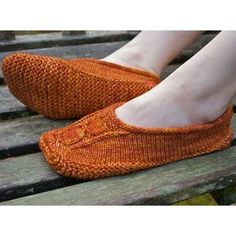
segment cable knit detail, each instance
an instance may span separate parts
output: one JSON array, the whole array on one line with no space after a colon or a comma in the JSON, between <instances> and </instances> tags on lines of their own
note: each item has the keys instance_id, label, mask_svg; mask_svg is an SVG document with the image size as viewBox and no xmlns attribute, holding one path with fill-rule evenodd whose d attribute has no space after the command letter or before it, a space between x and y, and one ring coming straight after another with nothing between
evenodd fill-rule
<instances>
[{"instance_id":1,"label":"cable knit detail","mask_svg":"<svg viewBox=\"0 0 236 236\"><path fill-rule=\"evenodd\" d=\"M232 116L232 108L230 105L225 113L215 121L201 125L192 125L179 128L141 128L128 125L117 118L115 114L115 109L124 103L117 103L87 116L80 120L68 126L50 131L43 134L40 139L40 147L43 152L49 164L60 174L69 177L84 179L95 179L105 177L125 174L165 164L171 162L197 156L226 148L230 145L232 138L232 131L230 127L230 123Z\"/></svg>"}]
</instances>

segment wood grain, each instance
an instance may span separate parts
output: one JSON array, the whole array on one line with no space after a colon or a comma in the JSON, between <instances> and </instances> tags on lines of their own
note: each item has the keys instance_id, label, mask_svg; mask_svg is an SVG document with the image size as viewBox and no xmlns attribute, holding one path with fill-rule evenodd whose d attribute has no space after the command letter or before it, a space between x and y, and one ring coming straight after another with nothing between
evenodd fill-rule
<instances>
[{"instance_id":1,"label":"wood grain","mask_svg":"<svg viewBox=\"0 0 236 236\"><path fill-rule=\"evenodd\" d=\"M56 121L39 116L32 116L30 117L20 118L12 120L0 122L0 133L2 138L0 140L0 159L7 157L11 157L13 156L26 154L38 151L38 141L40 136L43 132L54 128L63 126L68 124L72 122L71 120L66 120Z\"/></svg>"},{"instance_id":2,"label":"wood grain","mask_svg":"<svg viewBox=\"0 0 236 236\"><path fill-rule=\"evenodd\" d=\"M220 189L230 186L236 183L236 145L226 150L199 157L184 160L128 175L103 179L77 184L72 186L24 197L9 201L2 202L3 205L126 205L132 204L137 205L141 204L152 205L162 205L171 204L182 200L200 195L213 190ZM26 178L30 179L31 175ZM13 188L8 185L9 189ZM26 182L26 186L30 185Z\"/></svg>"},{"instance_id":3,"label":"wood grain","mask_svg":"<svg viewBox=\"0 0 236 236\"><path fill-rule=\"evenodd\" d=\"M206 193L213 190L220 189L236 184L236 146L233 146L226 150L194 158L165 165L155 168L133 174L87 182L85 183L37 195L27 198L18 199L12 202L8 202L5 204L42 204L40 205L49 204L49 205L56 204L70 205L77 204L113 204L169 204ZM48 166L40 152L36 154L21 156L14 158L10 158L0 161L0 200L2 201L32 194L64 186L72 183L58 175L52 170ZM236 130L236 114L232 122L234 133Z\"/></svg>"},{"instance_id":4,"label":"wood grain","mask_svg":"<svg viewBox=\"0 0 236 236\"><path fill-rule=\"evenodd\" d=\"M74 183L78 183L78 181L76 180L65 178L56 174L50 167L46 162L41 152L36 154L32 154L15 158L10 158L0 161L0 201L2 201L14 198L36 193L70 185Z\"/></svg>"},{"instance_id":5,"label":"wood grain","mask_svg":"<svg viewBox=\"0 0 236 236\"><path fill-rule=\"evenodd\" d=\"M12 95L9 90L7 86L0 86L0 102L1 100L0 109L0 120L12 118L19 117L32 114L35 114L31 111L23 104Z\"/></svg>"},{"instance_id":6,"label":"wood grain","mask_svg":"<svg viewBox=\"0 0 236 236\"><path fill-rule=\"evenodd\" d=\"M7 41L0 41L0 52L7 51L24 50L29 49L42 48L46 48L58 46L66 46L86 44L97 43L111 42L118 41L131 40L136 34L137 36L138 31L87 31L86 34L80 35L74 35L66 36L59 32L52 32L48 33L36 34L16 35L15 40Z\"/></svg>"},{"instance_id":7,"label":"wood grain","mask_svg":"<svg viewBox=\"0 0 236 236\"><path fill-rule=\"evenodd\" d=\"M0 31L0 43L1 41L4 42L8 42L10 40L14 40L15 38L15 32L13 31Z\"/></svg>"}]
</instances>

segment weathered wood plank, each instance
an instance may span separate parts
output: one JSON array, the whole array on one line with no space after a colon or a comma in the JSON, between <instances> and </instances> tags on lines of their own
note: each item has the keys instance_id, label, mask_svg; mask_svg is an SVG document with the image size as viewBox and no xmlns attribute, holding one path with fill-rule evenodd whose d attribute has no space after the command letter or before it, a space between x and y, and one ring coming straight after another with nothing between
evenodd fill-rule
<instances>
[{"instance_id":1,"label":"weathered wood plank","mask_svg":"<svg viewBox=\"0 0 236 236\"><path fill-rule=\"evenodd\" d=\"M182 200L200 195L217 189L221 189L236 183L236 146L233 146L226 150L199 157L189 159L165 165L155 168L128 175L97 180L79 184L21 198L0 203L3 205L118 205L133 204L137 205L141 204L154 205L162 205L171 204Z\"/></svg>"},{"instance_id":2,"label":"weathered wood plank","mask_svg":"<svg viewBox=\"0 0 236 236\"><path fill-rule=\"evenodd\" d=\"M72 35L68 36L64 35L60 32L54 32L38 34L16 35L15 40L0 42L0 52L6 51L25 50L30 49L41 48L45 48L59 46L66 46L86 44L97 43L120 41L129 40L133 38L139 32L135 31L87 31L86 34L80 35Z\"/></svg>"},{"instance_id":3,"label":"weathered wood plank","mask_svg":"<svg viewBox=\"0 0 236 236\"><path fill-rule=\"evenodd\" d=\"M36 195L31 198L27 198L16 200L13 204L112 204L169 204L209 192L213 190L229 186L236 183L236 146L229 147L229 149L200 157L177 162L152 169L125 176L92 181L82 185L81 184L68 188L51 192L49 195ZM15 158L10 158L0 161L0 200L4 201L10 199L24 196L52 189L56 186L61 187L65 186L68 182L49 168L41 153L22 156ZM234 133L236 130L236 114L233 121L233 125Z\"/></svg>"},{"instance_id":4,"label":"weathered wood plank","mask_svg":"<svg viewBox=\"0 0 236 236\"><path fill-rule=\"evenodd\" d=\"M219 205L229 205L235 202L236 200L236 185L235 185L216 191L214 191L211 193L212 195Z\"/></svg>"},{"instance_id":5,"label":"weathered wood plank","mask_svg":"<svg viewBox=\"0 0 236 236\"><path fill-rule=\"evenodd\" d=\"M66 36L81 35L86 34L86 31L62 31L62 35Z\"/></svg>"},{"instance_id":6,"label":"weathered wood plank","mask_svg":"<svg viewBox=\"0 0 236 236\"><path fill-rule=\"evenodd\" d=\"M13 31L0 31L0 41L5 41L6 40L7 41L16 39L15 38L15 32Z\"/></svg>"},{"instance_id":7,"label":"weathered wood plank","mask_svg":"<svg viewBox=\"0 0 236 236\"><path fill-rule=\"evenodd\" d=\"M78 180L70 179L60 176L54 171L49 166L41 153L38 153L25 156L21 156L16 158L9 158L0 161L0 201L3 201L11 199L36 193L70 185L74 183L78 183Z\"/></svg>"},{"instance_id":8,"label":"weathered wood plank","mask_svg":"<svg viewBox=\"0 0 236 236\"><path fill-rule=\"evenodd\" d=\"M94 44L81 45L62 47L57 47L47 48L28 50L24 50L24 53L25 52L44 55L48 55L60 57L67 59L70 59L78 57L87 57L102 58L110 54L116 50L124 45L128 41L123 41L121 42L104 43ZM207 34L203 35L195 42L189 47L183 51L184 52L173 61L174 64L181 63L182 63L192 56L204 46L213 38L214 38L216 34L215 33L213 34ZM8 52L3 52L1 53L0 54L0 61L2 61L3 57L10 53ZM0 83L3 83L2 77L0 77ZM1 74L1 69L0 71L0 76Z\"/></svg>"},{"instance_id":9,"label":"weathered wood plank","mask_svg":"<svg viewBox=\"0 0 236 236\"><path fill-rule=\"evenodd\" d=\"M12 95L11 94L9 90L6 86L0 86L0 120L12 118L17 117L26 116L24 115L35 114L27 108L26 108L24 104L23 104Z\"/></svg>"},{"instance_id":10,"label":"weathered wood plank","mask_svg":"<svg viewBox=\"0 0 236 236\"><path fill-rule=\"evenodd\" d=\"M8 157L30 153L38 151L38 140L42 132L71 123L72 121L68 120L56 121L50 119L44 118L41 116L33 116L29 117L22 118L6 121L0 122L0 133L2 138L0 140L0 159Z\"/></svg>"}]
</instances>

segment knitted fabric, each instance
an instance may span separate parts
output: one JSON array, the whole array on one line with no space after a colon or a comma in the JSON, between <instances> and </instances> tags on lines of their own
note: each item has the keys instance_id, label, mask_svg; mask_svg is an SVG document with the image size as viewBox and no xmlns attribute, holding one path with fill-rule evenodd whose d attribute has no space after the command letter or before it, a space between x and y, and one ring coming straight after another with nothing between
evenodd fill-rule
<instances>
[{"instance_id":1,"label":"knitted fabric","mask_svg":"<svg viewBox=\"0 0 236 236\"><path fill-rule=\"evenodd\" d=\"M73 118L79 118L117 102L127 101L144 93L152 88L160 82L159 78L151 73L136 69L129 68L111 63L92 59L86 59L66 60L54 57L34 55L22 53L16 53L5 57L3 63L3 70L4 78L12 94L28 107L33 110L48 117L56 119Z\"/></svg>"},{"instance_id":2,"label":"knitted fabric","mask_svg":"<svg viewBox=\"0 0 236 236\"><path fill-rule=\"evenodd\" d=\"M181 128L139 128L125 124L115 116L115 109L122 104L118 103L89 115L74 123L66 127L53 130L45 133L41 136L40 143L40 147L43 152L48 163L60 174L64 176L85 179L95 179L105 177L125 174L157 166L171 162L223 149L230 145L232 138L232 131L230 128L230 121L232 117L232 107L229 107L223 115L216 120L206 124L185 126Z\"/></svg>"}]
</instances>

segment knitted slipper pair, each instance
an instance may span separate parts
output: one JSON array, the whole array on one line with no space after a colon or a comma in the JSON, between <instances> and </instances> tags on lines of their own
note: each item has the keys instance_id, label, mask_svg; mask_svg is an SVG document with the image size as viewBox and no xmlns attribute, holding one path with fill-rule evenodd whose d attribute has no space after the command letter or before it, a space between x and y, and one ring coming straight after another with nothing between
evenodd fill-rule
<instances>
[{"instance_id":1,"label":"knitted slipper pair","mask_svg":"<svg viewBox=\"0 0 236 236\"><path fill-rule=\"evenodd\" d=\"M22 53L15 53L4 58L3 63L3 70L4 78L12 94L28 107L34 111L48 117L56 119L78 118L96 111L110 105L118 102L127 101L144 93L152 88L160 82L159 78L151 73L136 69L129 68L111 63L94 59L85 59L65 60L54 57L34 55Z\"/></svg>"},{"instance_id":2,"label":"knitted slipper pair","mask_svg":"<svg viewBox=\"0 0 236 236\"><path fill-rule=\"evenodd\" d=\"M87 114L91 114L64 128L60 128L44 133L40 140L40 147L49 163L59 174L69 177L84 179L93 179L117 175L126 174L183 159L223 149L230 145L232 138L232 131L230 127L230 121L232 117L232 107L230 106L223 115L214 121L203 125L193 125L180 128L158 128L154 129L133 127L124 123L115 116L115 109L123 104L115 102L126 101L142 94L156 85L159 81L158 77L150 73L128 68L111 63L99 61L95 59L79 59L68 61L56 58L23 54L14 54L4 59L3 66L3 71L5 79L12 93L20 100L33 110L52 118L77 118ZM102 111L98 109L105 107Z\"/></svg>"}]
</instances>

